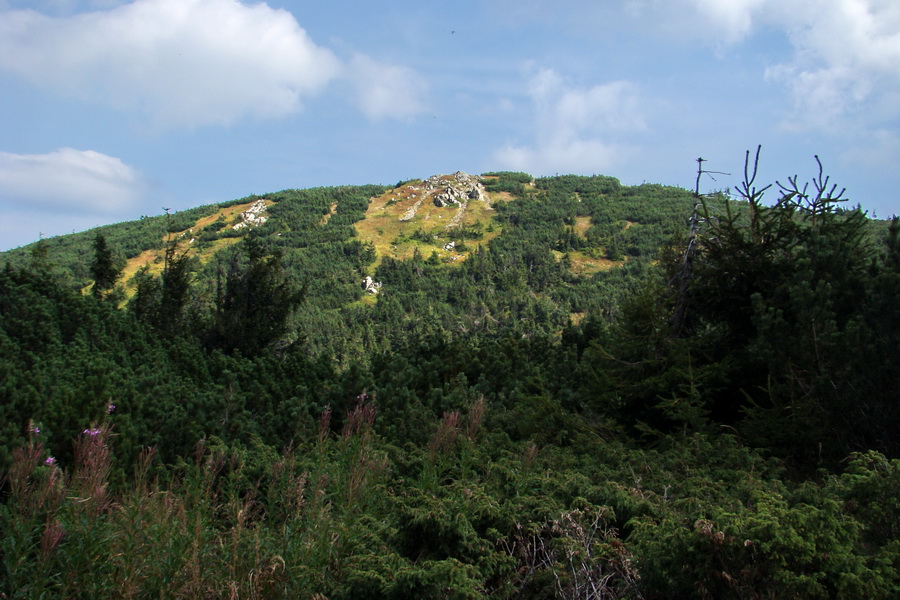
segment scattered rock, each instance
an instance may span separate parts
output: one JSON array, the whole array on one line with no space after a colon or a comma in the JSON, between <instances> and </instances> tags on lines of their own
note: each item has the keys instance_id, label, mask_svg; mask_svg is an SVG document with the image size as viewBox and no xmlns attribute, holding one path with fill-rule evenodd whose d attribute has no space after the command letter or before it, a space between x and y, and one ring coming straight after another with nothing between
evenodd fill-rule
<instances>
[{"instance_id":1,"label":"scattered rock","mask_svg":"<svg viewBox=\"0 0 900 600\"><path fill-rule=\"evenodd\" d=\"M423 182L424 192L421 198L400 217L400 221L409 221L415 217L423 201L430 197L435 206L439 208L454 206L459 210L449 226L458 225L470 200L488 201L488 196L479 176L473 176L461 171L457 172L451 175L432 175ZM410 186L412 190L421 191L422 188ZM410 194L408 198L416 198L417 194Z\"/></svg>"},{"instance_id":2,"label":"scattered rock","mask_svg":"<svg viewBox=\"0 0 900 600\"><path fill-rule=\"evenodd\" d=\"M414 218L419 208L424 201L426 197L423 197L416 202L413 206L408 209L404 215L399 218L400 222L408 221Z\"/></svg>"},{"instance_id":3,"label":"scattered rock","mask_svg":"<svg viewBox=\"0 0 900 600\"><path fill-rule=\"evenodd\" d=\"M374 295L378 294L382 285L381 282L375 282L370 276L366 276L361 283L363 287L366 292Z\"/></svg>"},{"instance_id":4,"label":"scattered rock","mask_svg":"<svg viewBox=\"0 0 900 600\"><path fill-rule=\"evenodd\" d=\"M261 199L255 202L251 207L239 215L240 221L233 226L233 229L238 230L246 227L257 226L261 225L267 221L268 216L264 214L267 209L265 201Z\"/></svg>"},{"instance_id":5,"label":"scattered rock","mask_svg":"<svg viewBox=\"0 0 900 600\"><path fill-rule=\"evenodd\" d=\"M461 206L468 201L468 193L456 189L452 187L447 187L444 192L433 196L433 201L436 207L445 207L451 205Z\"/></svg>"},{"instance_id":6,"label":"scattered rock","mask_svg":"<svg viewBox=\"0 0 900 600\"><path fill-rule=\"evenodd\" d=\"M432 192L442 188L442 192L437 196L442 200L454 204L472 199L483 200L487 197L480 177L470 175L462 171L458 171L452 175L433 175L424 181L426 190Z\"/></svg>"}]
</instances>

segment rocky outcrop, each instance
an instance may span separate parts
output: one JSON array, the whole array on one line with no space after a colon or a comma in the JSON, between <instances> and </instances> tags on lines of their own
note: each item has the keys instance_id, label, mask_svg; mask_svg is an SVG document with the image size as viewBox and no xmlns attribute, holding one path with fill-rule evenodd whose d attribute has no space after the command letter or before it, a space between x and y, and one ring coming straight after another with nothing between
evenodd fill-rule
<instances>
[{"instance_id":1,"label":"rocky outcrop","mask_svg":"<svg viewBox=\"0 0 900 600\"><path fill-rule=\"evenodd\" d=\"M485 200L487 196L479 176L473 176L461 171L459 171L448 177L439 175L432 176L425 181L426 190L432 191L435 205L439 207L444 207L452 205L459 206L464 206L471 200Z\"/></svg>"},{"instance_id":2,"label":"rocky outcrop","mask_svg":"<svg viewBox=\"0 0 900 600\"><path fill-rule=\"evenodd\" d=\"M422 188L410 186L411 190L422 193L415 203L400 217L399 221L409 221L413 219L424 201L430 198L436 207L441 208L453 206L458 208L456 215L452 218L451 223L448 227L458 224L469 202L474 200L487 202L488 196L479 176L469 175L461 170L451 175L434 175L424 180ZM417 198L418 194L410 194L408 198Z\"/></svg>"},{"instance_id":3,"label":"rocky outcrop","mask_svg":"<svg viewBox=\"0 0 900 600\"><path fill-rule=\"evenodd\" d=\"M265 201L261 199L253 203L250 208L239 214L239 222L233 225L233 229L238 230L246 227L259 226L266 222L268 218L266 214L267 207Z\"/></svg>"},{"instance_id":4,"label":"rocky outcrop","mask_svg":"<svg viewBox=\"0 0 900 600\"><path fill-rule=\"evenodd\" d=\"M467 201L467 197L462 195L456 190L448 186L444 192L435 194L432 199L436 207L444 207L452 205L461 206Z\"/></svg>"},{"instance_id":5,"label":"rocky outcrop","mask_svg":"<svg viewBox=\"0 0 900 600\"><path fill-rule=\"evenodd\" d=\"M379 293L381 286L381 282L375 282L370 276L366 276L362 281L362 285L365 291L370 294L375 295Z\"/></svg>"},{"instance_id":6,"label":"rocky outcrop","mask_svg":"<svg viewBox=\"0 0 900 600\"><path fill-rule=\"evenodd\" d=\"M415 204L406 211L403 216L401 216L399 220L402 222L412 220L415 216L419 208L426 198L424 197L418 200L417 200Z\"/></svg>"}]
</instances>

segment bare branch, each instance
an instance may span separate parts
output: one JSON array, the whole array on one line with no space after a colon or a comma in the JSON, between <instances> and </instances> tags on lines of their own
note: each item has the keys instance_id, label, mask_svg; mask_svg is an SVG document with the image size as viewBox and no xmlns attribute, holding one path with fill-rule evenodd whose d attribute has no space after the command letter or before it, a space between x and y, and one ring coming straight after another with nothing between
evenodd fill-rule
<instances>
[{"instance_id":1,"label":"bare branch","mask_svg":"<svg viewBox=\"0 0 900 600\"><path fill-rule=\"evenodd\" d=\"M750 169L750 152L748 149L745 154L744 173L744 179L740 185L739 192L742 197L753 204L758 204L765 191L772 187L770 184L758 190L754 186L758 171L758 166L761 149L761 145L758 145L753 163L752 172Z\"/></svg>"}]
</instances>

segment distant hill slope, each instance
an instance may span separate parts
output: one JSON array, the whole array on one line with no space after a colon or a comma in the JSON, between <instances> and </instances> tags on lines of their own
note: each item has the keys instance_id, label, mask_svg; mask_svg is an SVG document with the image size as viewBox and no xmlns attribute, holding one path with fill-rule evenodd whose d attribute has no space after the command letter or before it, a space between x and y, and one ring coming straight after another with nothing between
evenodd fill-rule
<instances>
[{"instance_id":1,"label":"distant hill slope","mask_svg":"<svg viewBox=\"0 0 900 600\"><path fill-rule=\"evenodd\" d=\"M899 460L900 220L887 227L829 198L789 192L773 207L710 196L700 210L691 191L658 185L624 186L612 177L551 177L504 173L439 175L386 186L350 186L281 191L49 240L0 256L0 370L0 597L233 597L414 598L573 597L588 589L609 598L900 598ZM90 271L98 272L99 288L91 291ZM109 242L92 250L96 232Z\"/></svg>"},{"instance_id":2,"label":"distant hill slope","mask_svg":"<svg viewBox=\"0 0 900 600\"><path fill-rule=\"evenodd\" d=\"M517 210L504 206L513 201L548 203L559 218L554 233L559 240L548 240L558 261L564 258L573 274L586 275L623 264L626 259L660 244L660 235L668 235L689 208L687 191L659 186L622 187L613 178L569 176L537 180L523 173L500 173L472 176L461 172L408 181L393 188L365 186L371 198L364 212L351 219L353 230L346 235L372 247L375 253L374 269L384 258L409 259L417 252L427 259L433 255L443 264L456 264L503 233L505 216L512 213L515 224L544 227L549 224L521 222ZM251 232L290 248L309 246L309 232L327 227L332 216L342 210L337 196L356 187L291 190L198 207L168 215L153 216L40 241L56 273L76 289L91 285L89 270L94 235L101 233L117 254L122 273L120 280L130 295L133 290L132 279L137 270L146 266L151 274L160 273L165 247L175 244L178 253L187 253L195 258L198 269ZM18 267L29 263L36 243L0 254L0 260ZM261 206L260 219L245 222L242 216L254 206ZM287 237L290 241L273 239Z\"/></svg>"}]
</instances>

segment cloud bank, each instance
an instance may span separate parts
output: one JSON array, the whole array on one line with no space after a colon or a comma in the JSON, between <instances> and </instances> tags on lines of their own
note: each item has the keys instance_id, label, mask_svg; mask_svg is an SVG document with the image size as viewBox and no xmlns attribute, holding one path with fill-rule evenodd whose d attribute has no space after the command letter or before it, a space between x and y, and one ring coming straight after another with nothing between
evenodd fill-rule
<instances>
[{"instance_id":1,"label":"cloud bank","mask_svg":"<svg viewBox=\"0 0 900 600\"><path fill-rule=\"evenodd\" d=\"M371 119L392 118L406 118L423 112L425 108L423 99L427 93L427 86L422 77L410 68L381 63L358 53L349 64L349 76L354 85L357 104L362 112Z\"/></svg>"},{"instance_id":2,"label":"cloud bank","mask_svg":"<svg viewBox=\"0 0 900 600\"><path fill-rule=\"evenodd\" d=\"M110 215L120 214L137 205L145 188L145 182L137 171L117 158L94 151L62 148L47 154L17 154L0 152L0 201L9 207Z\"/></svg>"},{"instance_id":3,"label":"cloud bank","mask_svg":"<svg viewBox=\"0 0 900 600\"><path fill-rule=\"evenodd\" d=\"M539 174L558 172L598 172L609 169L619 163L629 148L615 141L623 134L647 129L640 107L639 95L635 85L627 81L616 81L585 88L570 85L553 69L541 69L531 77L528 90L534 116L533 141L525 145L509 144L495 153L495 158L503 167Z\"/></svg>"},{"instance_id":4,"label":"cloud bank","mask_svg":"<svg viewBox=\"0 0 900 600\"><path fill-rule=\"evenodd\" d=\"M793 47L793 55L788 61L768 66L765 76L785 86L793 105L793 114L784 124L793 130L810 128L841 131L844 119L862 119L871 123L900 116L900 10L900 4L894 0L746 0L719 2L715 0L682 0L700 17L695 21L707 24L710 35L730 44L741 42L762 29L781 31Z\"/></svg>"},{"instance_id":5,"label":"cloud bank","mask_svg":"<svg viewBox=\"0 0 900 600\"><path fill-rule=\"evenodd\" d=\"M529 9L518 11L539 20L549 14L568 21L573 29L582 33L586 29L601 31L618 23L641 35L656 33L674 45L707 46L723 59L731 52L746 49L753 53L754 37L760 34L783 37L791 50L787 58L767 66L760 75L783 86L788 107L783 124L788 129L829 131L842 134L861 123L874 130L900 116L900 1L889 0L619 0L615 2L587 4L576 0L531 0L525 2L509 0L488 0L506 10L522 4Z\"/></svg>"},{"instance_id":6,"label":"cloud bank","mask_svg":"<svg viewBox=\"0 0 900 600\"><path fill-rule=\"evenodd\" d=\"M798 125L832 128L836 119L859 117L874 121L900 117L900 106L896 101L900 91L900 4L889 0L834 0L823 10L812 3L796 0L790 5L789 23L796 24L789 29L789 36L797 52L790 62L774 66L766 72L768 76L785 84L793 99Z\"/></svg>"},{"instance_id":7,"label":"cloud bank","mask_svg":"<svg viewBox=\"0 0 900 600\"><path fill-rule=\"evenodd\" d=\"M0 69L11 71L40 87L141 115L150 125L159 128L191 128L208 125L227 125L241 118L280 118L301 110L304 100L322 92L334 80L345 76L374 90L374 96L358 95L360 109L368 116L405 116L421 109L413 87L400 101L390 102L385 84L371 85L372 73L381 73L391 81L411 80L411 72L360 56L347 66L332 51L313 42L288 11L270 8L267 4L245 4L235 0L139 0L110 9L54 18L27 9L0 13Z\"/></svg>"}]
</instances>

